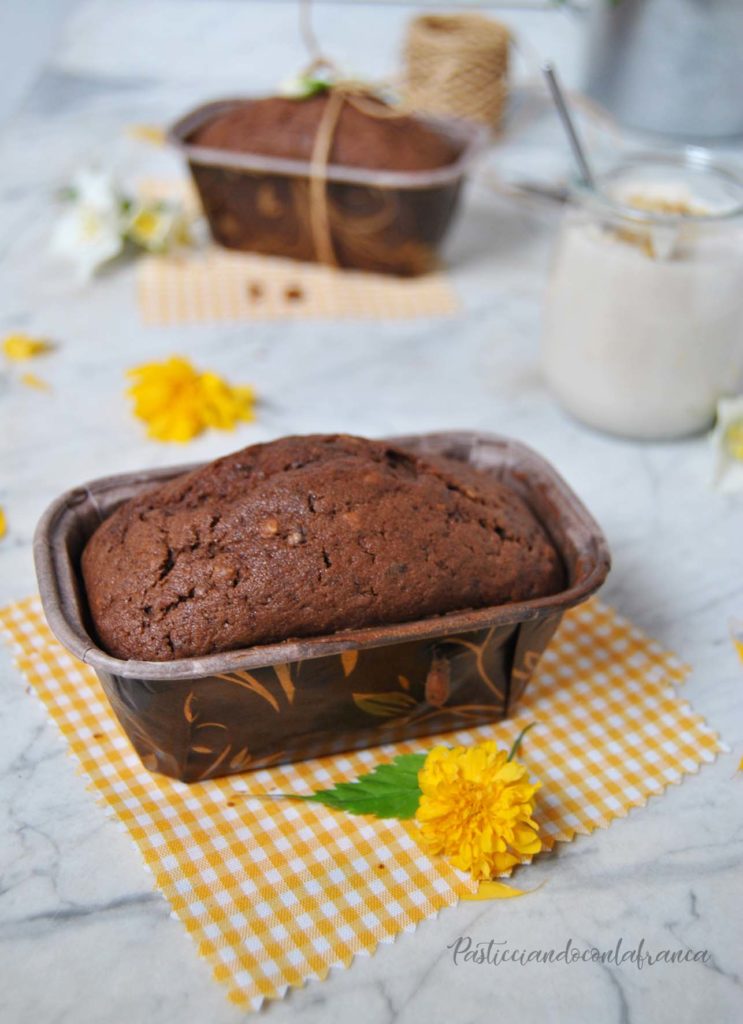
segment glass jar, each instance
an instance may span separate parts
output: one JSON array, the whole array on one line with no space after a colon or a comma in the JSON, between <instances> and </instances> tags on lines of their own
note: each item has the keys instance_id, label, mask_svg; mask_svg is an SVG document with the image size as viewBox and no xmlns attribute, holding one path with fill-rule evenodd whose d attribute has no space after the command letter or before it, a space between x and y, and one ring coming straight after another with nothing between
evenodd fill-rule
<instances>
[{"instance_id":1,"label":"glass jar","mask_svg":"<svg viewBox=\"0 0 743 1024\"><path fill-rule=\"evenodd\" d=\"M579 190L563 221L546 301L542 354L547 382L566 409L585 423L618 435L646 439L668 439L703 431L713 424L717 399L743 389L743 183L729 172L713 165L702 151L690 151L684 156L638 156L600 178L596 188Z\"/></svg>"}]
</instances>

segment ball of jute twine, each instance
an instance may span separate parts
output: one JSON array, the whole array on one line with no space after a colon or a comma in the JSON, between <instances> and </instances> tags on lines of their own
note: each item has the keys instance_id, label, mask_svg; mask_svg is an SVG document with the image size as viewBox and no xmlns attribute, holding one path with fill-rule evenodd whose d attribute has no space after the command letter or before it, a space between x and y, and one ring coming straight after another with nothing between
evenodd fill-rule
<instances>
[{"instance_id":1,"label":"ball of jute twine","mask_svg":"<svg viewBox=\"0 0 743 1024\"><path fill-rule=\"evenodd\" d=\"M508 91L507 81L510 33L503 24L475 12L447 15L421 15L410 22L404 49L404 95L406 103L410 108L435 115L464 117L496 128L501 119Z\"/></svg>"}]
</instances>

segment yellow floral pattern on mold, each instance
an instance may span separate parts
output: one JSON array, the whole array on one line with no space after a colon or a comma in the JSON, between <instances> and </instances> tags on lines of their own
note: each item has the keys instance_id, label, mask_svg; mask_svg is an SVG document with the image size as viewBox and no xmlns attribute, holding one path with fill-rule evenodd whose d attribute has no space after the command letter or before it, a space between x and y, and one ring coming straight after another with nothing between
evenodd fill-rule
<instances>
[{"instance_id":1,"label":"yellow floral pattern on mold","mask_svg":"<svg viewBox=\"0 0 743 1024\"><path fill-rule=\"evenodd\" d=\"M498 720L506 715L507 703L498 694L509 687L503 675L524 668L524 654L516 651L514 627L509 625L387 647L371 647L251 669L239 669L196 677L190 685L113 678L105 687L136 748L149 769L193 781L438 732L444 732ZM537 664L527 648L528 670Z\"/></svg>"}]
</instances>

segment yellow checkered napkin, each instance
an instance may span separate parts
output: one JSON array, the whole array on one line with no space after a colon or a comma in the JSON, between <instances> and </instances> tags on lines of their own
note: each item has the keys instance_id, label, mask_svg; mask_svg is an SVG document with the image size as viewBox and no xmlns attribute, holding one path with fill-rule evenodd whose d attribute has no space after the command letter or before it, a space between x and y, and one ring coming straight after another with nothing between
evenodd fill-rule
<instances>
[{"instance_id":1,"label":"yellow checkered napkin","mask_svg":"<svg viewBox=\"0 0 743 1024\"><path fill-rule=\"evenodd\" d=\"M454 902L472 886L442 860L430 860L417 844L415 824L346 816L316 804L250 799L247 792L272 790L306 792L352 777L399 752L429 749L436 741L431 738L188 786L144 771L112 715L92 670L72 659L48 632L37 597L0 611L0 623L17 653L17 663L63 733L96 794L127 829L168 900L235 1003L255 1008L311 978L324 978L332 966L348 966L356 953L367 953ZM536 719L541 725L529 733L521 758L543 780L536 811L547 847L601 827L715 757L722 748L717 737L674 691L671 684L682 682L688 669L633 627L595 600L567 614L519 708L518 718L449 735L444 742L469 744L494 736L507 746L525 723Z\"/></svg>"},{"instance_id":2,"label":"yellow checkered napkin","mask_svg":"<svg viewBox=\"0 0 743 1024\"><path fill-rule=\"evenodd\" d=\"M265 256L225 251L212 247L202 253L168 257L154 256L140 259L137 285L140 310L145 323L154 326L262 320L299 320L315 318L356 318L393 319L452 315L460 307L456 294L444 275L435 273L408 279L337 269Z\"/></svg>"}]
</instances>

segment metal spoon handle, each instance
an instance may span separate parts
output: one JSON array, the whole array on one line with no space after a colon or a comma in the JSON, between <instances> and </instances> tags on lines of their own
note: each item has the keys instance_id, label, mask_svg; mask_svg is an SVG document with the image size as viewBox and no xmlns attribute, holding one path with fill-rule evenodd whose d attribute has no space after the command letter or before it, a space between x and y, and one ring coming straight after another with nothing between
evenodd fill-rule
<instances>
[{"instance_id":1,"label":"metal spoon handle","mask_svg":"<svg viewBox=\"0 0 743 1024\"><path fill-rule=\"evenodd\" d=\"M573 155L578 166L583 183L591 188L595 187L595 179L587 158L585 149L580 140L574 122L567 105L563 91L559 83L555 69L552 64L548 63L543 66L542 70L568 139Z\"/></svg>"}]
</instances>

